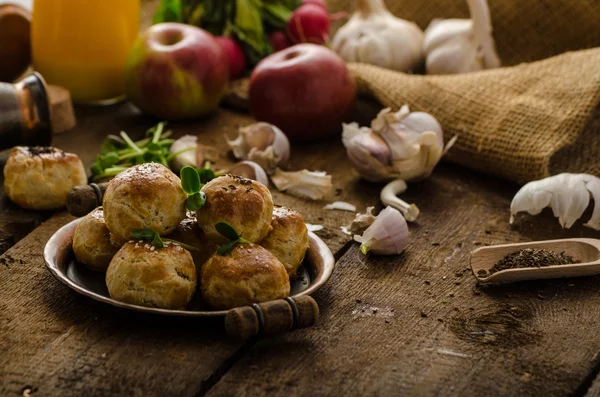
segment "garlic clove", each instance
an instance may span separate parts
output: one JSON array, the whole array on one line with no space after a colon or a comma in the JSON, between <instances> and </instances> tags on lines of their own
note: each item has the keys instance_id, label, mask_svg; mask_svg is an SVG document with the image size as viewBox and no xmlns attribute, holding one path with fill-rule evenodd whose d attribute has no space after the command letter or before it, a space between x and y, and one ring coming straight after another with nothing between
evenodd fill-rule
<instances>
[{"instance_id":1,"label":"garlic clove","mask_svg":"<svg viewBox=\"0 0 600 397\"><path fill-rule=\"evenodd\" d=\"M564 173L528 183L519 190L512 200L510 210L511 214L510 223L514 222L514 215L520 212L527 212L531 215L537 215L546 207L551 207L554 215L559 219L560 225L564 228L569 228L582 216L590 201L590 194L593 198L595 203L592 218L584 225L600 231L600 178L587 174L579 174Z\"/></svg>"},{"instance_id":2,"label":"garlic clove","mask_svg":"<svg viewBox=\"0 0 600 397\"><path fill-rule=\"evenodd\" d=\"M373 223L376 218L373 214L374 207L370 206L372 207L367 207L365 214L356 214L356 216L348 228L353 234L362 234L369 226L373 224Z\"/></svg>"},{"instance_id":3,"label":"garlic clove","mask_svg":"<svg viewBox=\"0 0 600 397\"><path fill-rule=\"evenodd\" d=\"M290 144L288 139L282 131L274 125L264 122L258 122L239 129L237 137L231 141L227 135L225 137L226 141L232 150L235 157L239 159L250 160L259 164L267 173L272 173L278 165L285 163L289 159L290 153Z\"/></svg>"},{"instance_id":4,"label":"garlic clove","mask_svg":"<svg viewBox=\"0 0 600 397\"><path fill-rule=\"evenodd\" d=\"M172 167L178 172L182 168L186 166L198 167L196 160L197 136L185 135L173 142L169 150L169 155L178 154L173 159L171 163Z\"/></svg>"},{"instance_id":5,"label":"garlic clove","mask_svg":"<svg viewBox=\"0 0 600 397\"><path fill-rule=\"evenodd\" d=\"M332 182L332 177L324 172L303 170L294 172L285 172L277 168L271 178L272 181L278 190L283 191L289 194L302 198L306 198L314 200L323 199L325 195L329 193L333 187Z\"/></svg>"},{"instance_id":6,"label":"garlic clove","mask_svg":"<svg viewBox=\"0 0 600 397\"><path fill-rule=\"evenodd\" d=\"M254 162L250 161L241 161L232 166L228 171L229 174L240 176L254 180L259 182L266 186L269 186L269 180L267 175L263 168L258 164Z\"/></svg>"},{"instance_id":7,"label":"garlic clove","mask_svg":"<svg viewBox=\"0 0 600 397\"><path fill-rule=\"evenodd\" d=\"M374 221L365 231L362 236L355 235L354 239L362 244L360 249L363 254L372 253L380 255L392 255L402 253L408 244L409 231L407 223L401 213L397 210L389 206L382 210Z\"/></svg>"},{"instance_id":8,"label":"garlic clove","mask_svg":"<svg viewBox=\"0 0 600 397\"><path fill-rule=\"evenodd\" d=\"M389 165L391 162L391 152L389 147L381 137L373 133L369 128L363 127L359 128L357 123L351 123L349 124L343 124L343 129L342 140L347 150L347 154L349 159L354 166L365 179L375 182L387 180L393 177L393 171Z\"/></svg>"},{"instance_id":9,"label":"garlic clove","mask_svg":"<svg viewBox=\"0 0 600 397\"><path fill-rule=\"evenodd\" d=\"M381 191L380 198L384 205L392 207L400 211L403 215L405 220L411 222L416 220L420 212L418 208L415 204L409 204L398 198L397 195L406 191L407 187L406 182L400 178L387 184Z\"/></svg>"}]
</instances>

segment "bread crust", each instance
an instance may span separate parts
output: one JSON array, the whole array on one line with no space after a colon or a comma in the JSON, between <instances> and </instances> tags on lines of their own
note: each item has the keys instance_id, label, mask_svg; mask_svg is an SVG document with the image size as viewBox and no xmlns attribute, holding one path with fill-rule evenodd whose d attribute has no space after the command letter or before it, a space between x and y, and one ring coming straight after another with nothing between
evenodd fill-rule
<instances>
[{"instance_id":1,"label":"bread crust","mask_svg":"<svg viewBox=\"0 0 600 397\"><path fill-rule=\"evenodd\" d=\"M179 178L167 168L160 164L154 163L147 163L132 167L120 173L109 183L103 199L104 215L114 243L121 244L131 239L131 231L150 227L161 235L166 235L174 231L177 226L186 215L185 202L187 196L181 187Z\"/></svg>"},{"instance_id":2,"label":"bread crust","mask_svg":"<svg viewBox=\"0 0 600 397\"><path fill-rule=\"evenodd\" d=\"M209 239L218 244L222 244L228 241L215 230L215 224L219 222L225 222L229 224L248 241L257 243L264 239L271 230L271 224L273 209L273 200L269 189L259 182L245 178L228 174L212 180L201 189L206 195L206 204L199 210L195 212L198 223Z\"/></svg>"},{"instance_id":3,"label":"bread crust","mask_svg":"<svg viewBox=\"0 0 600 397\"><path fill-rule=\"evenodd\" d=\"M78 261L86 265L90 270L105 272L108 267L110 262L121 246L112 243L110 237L110 233L104 219L102 207L98 207L83 218L75 230L73 240L73 251Z\"/></svg>"},{"instance_id":4,"label":"bread crust","mask_svg":"<svg viewBox=\"0 0 600 397\"><path fill-rule=\"evenodd\" d=\"M271 224L272 230L266 238L259 244L273 254L285 267L290 277L295 276L298 268L302 262L309 246L308 230L301 215L297 211L281 206L275 206L273 213L273 218Z\"/></svg>"},{"instance_id":5,"label":"bread crust","mask_svg":"<svg viewBox=\"0 0 600 397\"><path fill-rule=\"evenodd\" d=\"M84 167L78 156L53 147L29 147L17 146L12 149L4 169L4 189L11 201L23 208L37 210L53 210L65 207L67 194L73 187L86 184L87 179Z\"/></svg>"},{"instance_id":6,"label":"bread crust","mask_svg":"<svg viewBox=\"0 0 600 397\"><path fill-rule=\"evenodd\" d=\"M130 241L124 244L111 261L106 274L106 282L111 298L124 302L138 305L169 309L182 309L189 303L193 296L196 288L197 278L196 269L190 253L177 244L167 243L163 249L154 248L149 242Z\"/></svg>"},{"instance_id":7,"label":"bread crust","mask_svg":"<svg viewBox=\"0 0 600 397\"><path fill-rule=\"evenodd\" d=\"M252 244L238 244L226 255L215 254L203 265L200 282L202 297L207 304L214 309L223 310L287 297L290 292L290 284L288 274L285 268L277 258L260 246Z\"/></svg>"}]
</instances>

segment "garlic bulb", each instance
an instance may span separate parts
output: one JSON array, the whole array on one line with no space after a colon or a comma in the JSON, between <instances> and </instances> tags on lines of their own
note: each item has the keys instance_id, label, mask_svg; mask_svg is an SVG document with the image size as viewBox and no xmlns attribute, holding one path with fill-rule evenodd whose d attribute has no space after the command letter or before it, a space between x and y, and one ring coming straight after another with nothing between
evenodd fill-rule
<instances>
[{"instance_id":1,"label":"garlic bulb","mask_svg":"<svg viewBox=\"0 0 600 397\"><path fill-rule=\"evenodd\" d=\"M182 168L186 166L198 167L196 159L197 136L185 135L173 142L169 150L170 155L176 154L172 161L172 166L177 173Z\"/></svg>"},{"instance_id":2,"label":"garlic bulb","mask_svg":"<svg viewBox=\"0 0 600 397\"><path fill-rule=\"evenodd\" d=\"M256 163L251 161L241 161L232 166L227 172L234 175L240 176L254 180L259 182L266 186L269 186L269 181L268 177L266 173L262 167Z\"/></svg>"},{"instance_id":3,"label":"garlic bulb","mask_svg":"<svg viewBox=\"0 0 600 397\"><path fill-rule=\"evenodd\" d=\"M416 69L422 62L424 56L423 51L423 45L424 35L421 29L414 23L397 18L388 11L382 0L357 0L355 12L346 24L339 29L333 39L331 47L337 53L347 62L359 62L372 64L389 69L407 72Z\"/></svg>"},{"instance_id":4,"label":"garlic bulb","mask_svg":"<svg viewBox=\"0 0 600 397\"><path fill-rule=\"evenodd\" d=\"M510 208L511 216L510 221L511 225L514 220L514 215L525 210L531 215L537 215L548 206L552 208L554 216L558 218L560 225L564 228L570 228L576 220L580 218L589 204L591 195L595 201L593 213L589 221L583 225L600 231L600 178L587 174L579 174L564 173L528 183L521 188L513 198Z\"/></svg>"},{"instance_id":5,"label":"garlic bulb","mask_svg":"<svg viewBox=\"0 0 600 397\"><path fill-rule=\"evenodd\" d=\"M352 234L361 234L371 225L372 225L376 218L373 214L374 207L370 206L372 207L367 207L365 214L358 213L348 228Z\"/></svg>"},{"instance_id":6,"label":"garlic bulb","mask_svg":"<svg viewBox=\"0 0 600 397\"><path fill-rule=\"evenodd\" d=\"M471 19L457 19L433 20L425 32L424 47L426 55L426 68L428 74L457 74L499 67L501 62L497 54L493 37L490 13L486 0L467 0L471 15Z\"/></svg>"},{"instance_id":7,"label":"garlic bulb","mask_svg":"<svg viewBox=\"0 0 600 397\"><path fill-rule=\"evenodd\" d=\"M321 199L332 190L332 177L324 172L303 170L294 172L285 172L277 168L271 179L278 190L286 192L297 197L315 200Z\"/></svg>"},{"instance_id":8,"label":"garlic bulb","mask_svg":"<svg viewBox=\"0 0 600 397\"><path fill-rule=\"evenodd\" d=\"M275 168L289 159L290 151L290 144L288 139L284 133L274 125L264 122L258 122L239 129L239 134L234 140L230 140L226 135L225 138L233 152L234 156L238 159L254 161L270 174L274 172Z\"/></svg>"},{"instance_id":9,"label":"garlic bulb","mask_svg":"<svg viewBox=\"0 0 600 397\"><path fill-rule=\"evenodd\" d=\"M401 213L397 210L387 206L376 218L372 225L367 228L362 236L355 235L354 240L361 243L360 250L365 255L370 252L381 255L390 255L399 254L404 251L408 243L409 232L407 223Z\"/></svg>"},{"instance_id":10,"label":"garlic bulb","mask_svg":"<svg viewBox=\"0 0 600 397\"><path fill-rule=\"evenodd\" d=\"M342 140L347 150L348 157L354 166L365 179L375 182L393 179L402 179L408 181L422 179L428 177L441 158L454 143L456 138L451 139L444 148L442 127L433 116L424 112L410 112L409 107L405 105L397 112L393 112L388 108L382 110L372 122L371 128L363 127L359 128L356 123L344 124Z\"/></svg>"}]
</instances>

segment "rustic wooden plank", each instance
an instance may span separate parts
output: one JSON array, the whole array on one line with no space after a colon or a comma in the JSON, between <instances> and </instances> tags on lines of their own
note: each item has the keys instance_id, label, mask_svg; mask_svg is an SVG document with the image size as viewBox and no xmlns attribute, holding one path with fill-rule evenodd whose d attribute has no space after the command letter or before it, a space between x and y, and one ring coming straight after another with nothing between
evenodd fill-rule
<instances>
[{"instance_id":1,"label":"rustic wooden plank","mask_svg":"<svg viewBox=\"0 0 600 397\"><path fill-rule=\"evenodd\" d=\"M410 187L405 197L421 206L422 214L417 225L411 224L411 242L404 254L393 257L363 257L355 245L343 256L330 283L315 295L322 308L322 319L316 327L258 343L211 390L207 395L346 395L493 396L508 395L557 396L573 393L597 368L600 338L594 330L600 326L600 277L531 282L485 288L479 287L469 271L469 252L480 245L574 236L598 237L598 233L579 226L569 231L562 230L548 211L539 217L526 217L511 228L508 224L508 206L517 186L453 167L441 166L430 180Z\"/></svg>"}]
</instances>

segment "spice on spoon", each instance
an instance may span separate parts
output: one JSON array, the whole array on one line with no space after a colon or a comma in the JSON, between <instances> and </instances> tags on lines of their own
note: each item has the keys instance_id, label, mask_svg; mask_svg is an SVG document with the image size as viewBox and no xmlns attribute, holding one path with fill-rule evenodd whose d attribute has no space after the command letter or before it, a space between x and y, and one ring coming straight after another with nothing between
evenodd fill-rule
<instances>
[{"instance_id":1,"label":"spice on spoon","mask_svg":"<svg viewBox=\"0 0 600 397\"><path fill-rule=\"evenodd\" d=\"M565 254L564 251L559 253L545 249L537 249L527 248L507 255L498 261L493 267L489 269L489 274L482 269L478 272L478 276L483 278L496 272L509 269L535 267L541 267L563 265L579 263L581 262Z\"/></svg>"}]
</instances>

